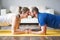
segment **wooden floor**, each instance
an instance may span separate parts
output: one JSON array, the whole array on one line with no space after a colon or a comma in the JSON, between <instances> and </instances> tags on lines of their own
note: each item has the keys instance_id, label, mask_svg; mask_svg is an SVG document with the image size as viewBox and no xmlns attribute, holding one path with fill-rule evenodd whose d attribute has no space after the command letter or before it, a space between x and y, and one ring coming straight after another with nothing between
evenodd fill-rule
<instances>
[{"instance_id":1,"label":"wooden floor","mask_svg":"<svg viewBox=\"0 0 60 40\"><path fill-rule=\"evenodd\" d=\"M60 36L49 36L51 37L47 36L43 37L39 37L35 36L37 37L31 37L33 36L29 37L24 37L26 36L22 37L24 36L19 37L15 36L14 37L10 36L0 36L0 40L60 40Z\"/></svg>"}]
</instances>

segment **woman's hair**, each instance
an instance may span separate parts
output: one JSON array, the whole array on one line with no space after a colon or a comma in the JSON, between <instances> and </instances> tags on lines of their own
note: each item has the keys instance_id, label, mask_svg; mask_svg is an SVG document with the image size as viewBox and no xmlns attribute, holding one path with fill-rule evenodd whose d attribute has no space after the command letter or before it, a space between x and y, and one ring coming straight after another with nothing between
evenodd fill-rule
<instances>
[{"instance_id":1,"label":"woman's hair","mask_svg":"<svg viewBox=\"0 0 60 40\"><path fill-rule=\"evenodd\" d=\"M22 7L20 5L19 9L19 13L23 13L21 11Z\"/></svg>"},{"instance_id":2,"label":"woman's hair","mask_svg":"<svg viewBox=\"0 0 60 40\"><path fill-rule=\"evenodd\" d=\"M32 7L32 12L36 11L38 14L39 11L37 7Z\"/></svg>"},{"instance_id":3,"label":"woman's hair","mask_svg":"<svg viewBox=\"0 0 60 40\"><path fill-rule=\"evenodd\" d=\"M22 12L25 13L30 10L29 9L28 7L19 7L19 11L20 15Z\"/></svg>"}]
</instances>

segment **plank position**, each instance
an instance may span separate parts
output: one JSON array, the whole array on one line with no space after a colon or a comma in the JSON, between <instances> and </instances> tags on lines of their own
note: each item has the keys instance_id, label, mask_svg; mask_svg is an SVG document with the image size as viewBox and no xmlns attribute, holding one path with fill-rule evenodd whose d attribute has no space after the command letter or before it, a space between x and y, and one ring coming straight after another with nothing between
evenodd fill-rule
<instances>
[{"instance_id":1,"label":"plank position","mask_svg":"<svg viewBox=\"0 0 60 40\"><path fill-rule=\"evenodd\" d=\"M5 14L7 15L0 16L0 23L3 23L1 24L5 23L9 24L8 23L12 25L11 30L13 34L20 34L27 33L25 31L21 31L19 28L21 20L21 19L29 17L28 16L30 11L29 8L25 7L19 7L19 13L17 14Z\"/></svg>"},{"instance_id":2,"label":"plank position","mask_svg":"<svg viewBox=\"0 0 60 40\"><path fill-rule=\"evenodd\" d=\"M56 29L60 29L60 15L54 15L47 13L40 13L37 7L32 7L32 11L31 16L33 16L37 18L38 18L39 26L40 24L41 31L35 32L36 31L31 31L30 29L29 33L38 34L46 34L46 31L47 27L55 28Z\"/></svg>"}]
</instances>

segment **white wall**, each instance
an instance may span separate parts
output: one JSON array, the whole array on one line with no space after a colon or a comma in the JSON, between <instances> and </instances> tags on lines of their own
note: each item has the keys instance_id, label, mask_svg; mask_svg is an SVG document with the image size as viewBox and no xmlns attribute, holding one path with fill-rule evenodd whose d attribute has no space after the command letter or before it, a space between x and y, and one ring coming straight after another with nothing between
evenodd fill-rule
<instances>
[{"instance_id":1,"label":"white wall","mask_svg":"<svg viewBox=\"0 0 60 40\"><path fill-rule=\"evenodd\" d=\"M1 0L0 1L0 15L1 13Z\"/></svg>"},{"instance_id":2,"label":"white wall","mask_svg":"<svg viewBox=\"0 0 60 40\"><path fill-rule=\"evenodd\" d=\"M18 6L42 6L40 5L45 6L47 6L45 7L56 9L54 10L58 13L60 13L60 0L2 0L2 8L7 8L7 9L11 6L13 5Z\"/></svg>"}]
</instances>

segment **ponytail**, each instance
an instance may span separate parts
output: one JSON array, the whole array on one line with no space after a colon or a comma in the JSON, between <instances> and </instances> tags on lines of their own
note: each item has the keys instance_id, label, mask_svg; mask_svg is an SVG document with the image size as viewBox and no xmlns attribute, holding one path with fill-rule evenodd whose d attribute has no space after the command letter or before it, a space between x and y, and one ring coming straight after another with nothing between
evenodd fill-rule
<instances>
[{"instance_id":1,"label":"ponytail","mask_svg":"<svg viewBox=\"0 0 60 40\"><path fill-rule=\"evenodd\" d=\"M19 13L21 14L22 13L21 9L22 9L21 5L19 8Z\"/></svg>"}]
</instances>

